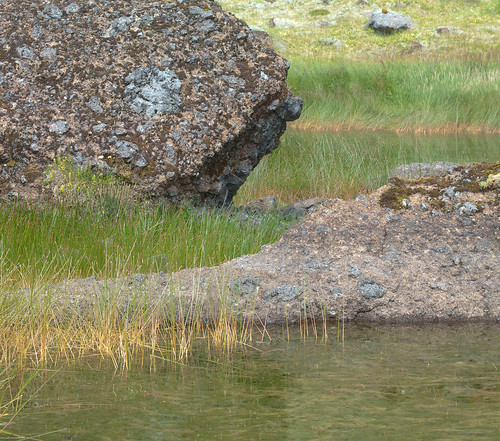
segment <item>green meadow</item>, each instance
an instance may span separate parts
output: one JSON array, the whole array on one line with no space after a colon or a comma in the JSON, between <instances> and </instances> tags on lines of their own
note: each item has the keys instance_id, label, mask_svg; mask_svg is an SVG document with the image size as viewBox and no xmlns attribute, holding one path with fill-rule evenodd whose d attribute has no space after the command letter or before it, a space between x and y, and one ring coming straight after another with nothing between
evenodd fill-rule
<instances>
[{"instance_id":1,"label":"green meadow","mask_svg":"<svg viewBox=\"0 0 500 441\"><path fill-rule=\"evenodd\" d=\"M339 130L352 129L401 131L405 132L500 133L499 101L500 97L500 2L493 0L472 1L464 0L414 0L406 2L392 2L293 0L255 1L225 0L220 3L250 25L269 33L274 48L291 62L288 82L294 93L304 99L304 111L301 119L293 125L299 128ZM408 15L414 23L413 29L389 35L378 34L366 26L372 12L383 8Z\"/></svg>"}]
</instances>

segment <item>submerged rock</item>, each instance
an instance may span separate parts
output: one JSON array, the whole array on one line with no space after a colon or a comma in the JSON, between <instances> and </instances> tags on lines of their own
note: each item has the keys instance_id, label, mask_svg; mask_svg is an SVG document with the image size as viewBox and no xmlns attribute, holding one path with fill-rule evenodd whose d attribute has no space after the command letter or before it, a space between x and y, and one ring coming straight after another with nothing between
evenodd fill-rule
<instances>
[{"instance_id":1,"label":"submerged rock","mask_svg":"<svg viewBox=\"0 0 500 441\"><path fill-rule=\"evenodd\" d=\"M139 1L115 0L100 2L85 0L75 3L53 0L49 3L24 0L0 1L0 164L16 161L17 165L0 176L0 196L16 190L21 196L41 189L44 168L57 156L71 156L77 163L91 164L100 171L110 171L124 178L144 194L179 200L187 197L199 201L229 202L262 157L277 148L287 122L299 118L303 102L291 94L285 82L289 64L264 43L242 22L210 0L172 1L143 0Z\"/></svg>"}]
</instances>

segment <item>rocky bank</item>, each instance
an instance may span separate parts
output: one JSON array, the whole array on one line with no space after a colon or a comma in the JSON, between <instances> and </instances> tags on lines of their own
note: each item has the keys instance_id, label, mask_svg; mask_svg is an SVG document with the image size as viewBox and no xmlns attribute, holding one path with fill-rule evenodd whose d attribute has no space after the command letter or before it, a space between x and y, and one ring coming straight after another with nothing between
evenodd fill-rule
<instances>
[{"instance_id":1,"label":"rocky bank","mask_svg":"<svg viewBox=\"0 0 500 441\"><path fill-rule=\"evenodd\" d=\"M44 170L56 156L71 157L78 165L89 165L101 172L117 174L148 196L160 196L175 200L190 198L201 201L229 202L262 157L276 148L288 121L299 118L303 102L291 94L285 82L289 64L255 36L248 26L210 0L137 1L121 0L43 1L21 0L2 0L0 6L0 197L35 197L41 190Z\"/></svg>"},{"instance_id":2,"label":"rocky bank","mask_svg":"<svg viewBox=\"0 0 500 441\"><path fill-rule=\"evenodd\" d=\"M174 298L186 306L194 305L208 315L214 314L221 301L245 317L264 323L295 323L302 319L337 319L394 322L452 321L463 320L500 321L500 189L490 180L500 172L500 163L454 167L448 174L415 179L393 178L388 185L367 196L360 196L354 200L329 200L315 207L306 217L274 243L263 247L259 253L238 258L217 267L186 270L173 274L135 275L124 279L99 282L91 280L69 281L54 290L66 301L70 300L72 306L92 303L94 296L111 291L119 294L120 301L128 308L131 302L146 298L153 304L162 304Z\"/></svg>"}]
</instances>

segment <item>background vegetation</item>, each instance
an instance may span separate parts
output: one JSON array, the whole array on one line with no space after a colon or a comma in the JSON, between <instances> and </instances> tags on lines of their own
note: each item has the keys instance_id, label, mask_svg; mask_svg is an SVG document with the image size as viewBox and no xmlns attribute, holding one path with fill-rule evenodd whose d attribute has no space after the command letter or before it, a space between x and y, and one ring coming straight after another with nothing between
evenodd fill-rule
<instances>
[{"instance_id":1,"label":"background vegetation","mask_svg":"<svg viewBox=\"0 0 500 441\"><path fill-rule=\"evenodd\" d=\"M303 115L294 127L313 128L348 129L389 130L401 132L463 132L476 133L481 132L500 133L500 64L485 55L483 59L474 59L455 61L411 61L395 60L376 63L347 61L343 62L299 61L293 63L289 73L288 82L294 93L304 99Z\"/></svg>"},{"instance_id":2,"label":"background vegetation","mask_svg":"<svg viewBox=\"0 0 500 441\"><path fill-rule=\"evenodd\" d=\"M264 0L222 0L221 4L249 24L268 32L272 38L274 48L291 62L288 82L295 94L305 99L303 117L291 126L305 128L352 129L433 132L475 133L479 132L500 133L499 101L500 97L500 25L499 2L495 0L415 0L404 2L386 2L323 0L278 0L271 2ZM370 14L382 7L409 15L415 25L413 29L389 35L381 35L366 27Z\"/></svg>"},{"instance_id":3,"label":"background vegetation","mask_svg":"<svg viewBox=\"0 0 500 441\"><path fill-rule=\"evenodd\" d=\"M500 3L496 0L418 0L396 1L346 0L276 0L272 2L264 0L221 0L220 4L250 25L259 27L270 34L279 53L293 61L306 58L325 61L342 59L359 60L376 62L382 59L398 57L413 58L457 59L465 55L479 55L492 50L498 50L500 30ZM408 15L414 24L414 29L389 36L379 35L366 27L372 12L383 8ZM437 33L437 27L448 27L450 32ZM421 44L421 49L415 50L413 43ZM328 39L338 40L341 44L332 44Z\"/></svg>"}]
</instances>

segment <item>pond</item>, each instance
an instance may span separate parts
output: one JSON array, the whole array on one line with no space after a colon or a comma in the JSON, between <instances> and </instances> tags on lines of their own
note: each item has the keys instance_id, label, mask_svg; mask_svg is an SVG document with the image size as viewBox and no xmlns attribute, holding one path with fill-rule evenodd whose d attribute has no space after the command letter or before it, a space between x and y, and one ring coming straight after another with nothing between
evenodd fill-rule
<instances>
[{"instance_id":1,"label":"pond","mask_svg":"<svg viewBox=\"0 0 500 441\"><path fill-rule=\"evenodd\" d=\"M127 370L116 369L109 359L90 357L59 365L54 376L50 370L40 372L39 378L29 386L31 393L45 382L38 394L30 401L9 429L15 433L33 435L54 432L38 437L44 440L229 440L441 440L499 440L500 434L500 324L398 326L346 325L344 345L337 338L339 330L335 322L327 327L328 340L302 336L299 329L270 331L264 340L257 334L250 347L226 357L209 354L202 343L187 366L139 361Z\"/></svg>"}]
</instances>

